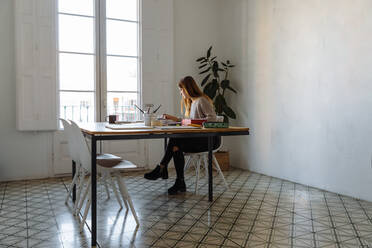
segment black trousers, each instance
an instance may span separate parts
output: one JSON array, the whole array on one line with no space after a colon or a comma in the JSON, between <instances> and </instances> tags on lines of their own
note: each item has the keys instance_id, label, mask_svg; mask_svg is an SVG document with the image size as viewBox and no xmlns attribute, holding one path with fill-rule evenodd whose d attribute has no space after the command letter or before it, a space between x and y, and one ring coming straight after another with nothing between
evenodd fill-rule
<instances>
[{"instance_id":1,"label":"black trousers","mask_svg":"<svg viewBox=\"0 0 372 248\"><path fill-rule=\"evenodd\" d=\"M202 137L200 138L170 138L164 155L160 163L162 165L167 167L171 159L173 158L174 164L176 169L177 179L184 179L184 166L185 164L184 153L193 153L204 152L208 151L208 137ZM219 147L221 141L220 137L213 137L213 150ZM174 151L174 147L178 147L178 151Z\"/></svg>"}]
</instances>

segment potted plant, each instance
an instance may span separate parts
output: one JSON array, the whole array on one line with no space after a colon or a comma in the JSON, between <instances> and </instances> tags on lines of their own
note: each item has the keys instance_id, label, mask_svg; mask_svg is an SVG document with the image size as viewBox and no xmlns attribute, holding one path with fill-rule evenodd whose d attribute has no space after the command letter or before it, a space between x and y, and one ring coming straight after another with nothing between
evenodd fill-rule
<instances>
[{"instance_id":1,"label":"potted plant","mask_svg":"<svg viewBox=\"0 0 372 248\"><path fill-rule=\"evenodd\" d=\"M229 118L236 119L236 114L228 105L225 98L225 94L228 90L236 94L238 92L230 85L229 75L230 69L236 65L231 64L229 60L225 62L221 62L217 61L217 56L212 56L212 45L207 51L206 56L201 57L196 60L199 64L200 75L206 74L204 78L201 83L201 85L203 88L203 92L210 97L213 101L215 109L217 115L224 117L224 122L229 122ZM216 158L220 164L221 170L229 170L229 151L220 151L215 154Z\"/></svg>"},{"instance_id":2,"label":"potted plant","mask_svg":"<svg viewBox=\"0 0 372 248\"><path fill-rule=\"evenodd\" d=\"M202 81L201 85L203 88L203 92L207 95L213 100L215 108L216 114L224 116L224 121L228 123L229 118L236 119L236 115L234 111L229 107L225 99L225 94L228 90L234 93L237 93L235 89L231 87L229 78L229 72L235 65L231 64L229 60L225 62L219 62L216 60L217 56L212 57L211 50L212 52L212 45L207 51L206 57L201 57L196 60L200 64L198 69L202 71L198 74L207 74ZM219 76L221 72L223 75Z\"/></svg>"}]
</instances>

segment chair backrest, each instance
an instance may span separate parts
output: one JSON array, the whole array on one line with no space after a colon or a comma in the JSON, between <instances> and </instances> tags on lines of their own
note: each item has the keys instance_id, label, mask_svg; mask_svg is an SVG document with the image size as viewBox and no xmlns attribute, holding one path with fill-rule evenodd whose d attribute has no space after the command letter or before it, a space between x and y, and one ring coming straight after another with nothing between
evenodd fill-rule
<instances>
[{"instance_id":1,"label":"chair backrest","mask_svg":"<svg viewBox=\"0 0 372 248\"><path fill-rule=\"evenodd\" d=\"M91 171L91 154L89 150L88 145L79 127L75 122L71 121L71 127L72 133L76 143L76 149L79 155L81 165L89 172Z\"/></svg>"},{"instance_id":2,"label":"chair backrest","mask_svg":"<svg viewBox=\"0 0 372 248\"><path fill-rule=\"evenodd\" d=\"M76 149L76 143L72 132L72 128L70 123L66 120L61 118L62 119L60 119L62 123L64 128L64 132L67 138L68 144L69 156L70 154L71 159L77 163L80 163L80 157Z\"/></svg>"}]
</instances>

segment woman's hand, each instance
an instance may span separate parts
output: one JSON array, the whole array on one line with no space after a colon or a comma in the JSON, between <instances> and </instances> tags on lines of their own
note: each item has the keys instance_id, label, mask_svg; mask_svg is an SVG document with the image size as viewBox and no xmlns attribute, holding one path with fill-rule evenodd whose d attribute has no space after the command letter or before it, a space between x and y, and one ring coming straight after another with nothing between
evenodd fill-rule
<instances>
[{"instance_id":1,"label":"woman's hand","mask_svg":"<svg viewBox=\"0 0 372 248\"><path fill-rule=\"evenodd\" d=\"M172 120L178 122L176 121L180 121L180 119L178 117L166 114L163 114L163 118L166 119Z\"/></svg>"}]
</instances>

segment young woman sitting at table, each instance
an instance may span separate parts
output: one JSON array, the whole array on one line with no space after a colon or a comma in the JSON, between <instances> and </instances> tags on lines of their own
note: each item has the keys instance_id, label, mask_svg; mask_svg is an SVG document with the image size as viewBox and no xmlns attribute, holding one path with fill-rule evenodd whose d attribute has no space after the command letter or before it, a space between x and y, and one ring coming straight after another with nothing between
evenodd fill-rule
<instances>
[{"instance_id":1,"label":"young woman sitting at table","mask_svg":"<svg viewBox=\"0 0 372 248\"><path fill-rule=\"evenodd\" d=\"M204 152L208 150L208 137L199 137L197 138L170 138L164 155L160 163L150 172L145 174L144 178L151 180L155 180L159 178L166 179L168 178L167 166L172 158L174 162L177 176L175 183L172 187L168 189L168 194L173 195L179 192L186 192L186 187L184 179L184 163L185 165L184 153L193 153ZM179 90L182 97L181 104L181 110L185 109L184 113L185 117L192 119L207 119L207 121L216 121L216 115L212 100L200 90L195 81L191 76L187 76L178 83ZM164 114L164 118L176 121L181 121L180 119L172 115ZM214 145L213 149L216 149L220 145L220 140L218 137L214 137L213 143Z\"/></svg>"}]
</instances>

